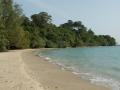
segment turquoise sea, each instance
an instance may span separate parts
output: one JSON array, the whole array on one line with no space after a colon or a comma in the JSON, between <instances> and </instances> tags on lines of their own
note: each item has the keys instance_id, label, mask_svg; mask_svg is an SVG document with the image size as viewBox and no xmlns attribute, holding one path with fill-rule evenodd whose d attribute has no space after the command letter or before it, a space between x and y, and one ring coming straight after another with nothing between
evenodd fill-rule
<instances>
[{"instance_id":1,"label":"turquoise sea","mask_svg":"<svg viewBox=\"0 0 120 90\"><path fill-rule=\"evenodd\" d=\"M73 74L80 75L81 78L88 80L92 83L95 84L99 85L103 85L107 87L111 87L112 89L113 90L120 90L120 47L118 46L114 46L112 47L92 47L78 48L74 48L56 49L52 49L41 52L40 53L39 55L46 58L46 59L55 64L57 64L61 66L62 68L62 70L67 69L71 70Z\"/></svg>"}]
</instances>

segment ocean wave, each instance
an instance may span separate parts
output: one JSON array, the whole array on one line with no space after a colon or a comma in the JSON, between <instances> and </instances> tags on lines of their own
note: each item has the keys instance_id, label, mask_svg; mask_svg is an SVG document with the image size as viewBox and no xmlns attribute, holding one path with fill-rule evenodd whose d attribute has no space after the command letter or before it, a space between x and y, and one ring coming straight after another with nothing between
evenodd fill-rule
<instances>
[{"instance_id":1,"label":"ocean wave","mask_svg":"<svg viewBox=\"0 0 120 90\"><path fill-rule=\"evenodd\" d=\"M73 74L79 76L84 79L89 81L93 84L107 87L112 88L112 90L120 90L120 82L119 81L108 78L104 78L104 76L102 77L98 75L95 75L91 73L84 73L80 71L77 70L79 69L74 69L76 68L72 66L70 67L71 66L68 67L61 63L56 63L58 62L54 63L60 66L62 70L68 70L72 71Z\"/></svg>"},{"instance_id":2,"label":"ocean wave","mask_svg":"<svg viewBox=\"0 0 120 90\"><path fill-rule=\"evenodd\" d=\"M96 75L92 73L87 72L87 74L85 71L85 73L81 71L73 65L72 67L72 65L68 65L68 66L63 63L58 62L60 61L53 60L49 57L47 55L47 57L40 54L39 56L45 58L46 61L47 59L50 63L55 64L59 66L60 66L61 70L69 70L75 75L79 76L84 79L89 81L93 84L94 84L107 87L112 88L112 90L120 90L120 82L116 80L109 78L107 78L103 76Z\"/></svg>"},{"instance_id":3,"label":"ocean wave","mask_svg":"<svg viewBox=\"0 0 120 90\"><path fill-rule=\"evenodd\" d=\"M112 79L102 77L94 76L95 77L91 77L89 80L91 81L91 83L99 85L103 85L107 87L111 87L112 89L113 90L120 90L120 82Z\"/></svg>"},{"instance_id":4,"label":"ocean wave","mask_svg":"<svg viewBox=\"0 0 120 90\"><path fill-rule=\"evenodd\" d=\"M111 88L113 90L120 90L120 82L119 81L108 78L103 77L96 75L95 75L91 73L85 73L75 72L76 71L72 72L73 74L78 75L82 78L86 80L88 80L93 84L107 87Z\"/></svg>"},{"instance_id":5,"label":"ocean wave","mask_svg":"<svg viewBox=\"0 0 120 90\"><path fill-rule=\"evenodd\" d=\"M46 60L50 60L52 58L48 57L45 57Z\"/></svg>"},{"instance_id":6,"label":"ocean wave","mask_svg":"<svg viewBox=\"0 0 120 90\"><path fill-rule=\"evenodd\" d=\"M52 58L42 55L42 53L39 53L38 56L43 58L47 60L50 60Z\"/></svg>"}]
</instances>

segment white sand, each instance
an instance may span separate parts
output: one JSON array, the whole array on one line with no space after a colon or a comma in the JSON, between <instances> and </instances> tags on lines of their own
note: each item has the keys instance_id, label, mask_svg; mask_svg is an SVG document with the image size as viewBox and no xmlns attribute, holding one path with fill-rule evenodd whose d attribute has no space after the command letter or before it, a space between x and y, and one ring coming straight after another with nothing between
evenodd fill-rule
<instances>
[{"instance_id":1,"label":"white sand","mask_svg":"<svg viewBox=\"0 0 120 90\"><path fill-rule=\"evenodd\" d=\"M42 85L35 80L30 77L26 72L24 68L25 66L21 58L21 53L25 50L16 50L18 51L13 51L2 53L0 53L0 90L44 90L43 87L40 86Z\"/></svg>"},{"instance_id":2,"label":"white sand","mask_svg":"<svg viewBox=\"0 0 120 90\"><path fill-rule=\"evenodd\" d=\"M14 51L11 51L3 53L0 53L0 90L110 90L110 89L100 86L98 86L91 84L87 81L83 80L78 77L74 75L70 72L65 70L61 70L57 65L54 65L45 60L44 59L34 55L32 52L34 50L18 50Z\"/></svg>"}]
</instances>

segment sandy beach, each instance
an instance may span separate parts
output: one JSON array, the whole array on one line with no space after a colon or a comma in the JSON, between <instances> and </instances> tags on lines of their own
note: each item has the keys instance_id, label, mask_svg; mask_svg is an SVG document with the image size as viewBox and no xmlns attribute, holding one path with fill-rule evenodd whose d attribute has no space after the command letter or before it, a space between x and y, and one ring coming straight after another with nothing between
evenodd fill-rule
<instances>
[{"instance_id":1,"label":"sandy beach","mask_svg":"<svg viewBox=\"0 0 120 90\"><path fill-rule=\"evenodd\" d=\"M12 51L0 53L0 90L45 90L39 85L41 84L37 82L29 76L26 72L24 68L25 68L25 65L23 61L22 62L22 58L21 55L24 50L20 50L16 51Z\"/></svg>"},{"instance_id":2,"label":"sandy beach","mask_svg":"<svg viewBox=\"0 0 120 90\"><path fill-rule=\"evenodd\" d=\"M91 84L87 81L80 79L81 78L73 74L69 71L63 70L60 69L60 67L54 64L49 63L48 61L41 57L36 56L34 52L33 54L33 51L39 51L37 50L15 50L17 51L12 51L1 53L0 54L0 90L111 90L109 89L104 87Z\"/></svg>"}]
</instances>

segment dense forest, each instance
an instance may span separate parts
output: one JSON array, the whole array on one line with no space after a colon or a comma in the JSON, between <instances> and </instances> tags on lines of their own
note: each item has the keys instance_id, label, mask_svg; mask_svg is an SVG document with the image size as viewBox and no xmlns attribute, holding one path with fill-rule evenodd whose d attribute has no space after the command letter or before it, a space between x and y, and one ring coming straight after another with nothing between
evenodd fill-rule
<instances>
[{"instance_id":1,"label":"dense forest","mask_svg":"<svg viewBox=\"0 0 120 90\"><path fill-rule=\"evenodd\" d=\"M60 48L73 47L92 46L111 46L116 45L116 42L114 38L108 35L95 35L95 33L90 29L89 29L84 25L83 25L81 21L75 21L69 20L65 23L58 26L52 23L52 17L46 12L41 12L37 14L33 14L30 18L25 16L23 13L23 12L19 5L15 3L13 3L13 0L0 0L0 51L5 51L11 49L15 49L34 48Z\"/></svg>"}]
</instances>

